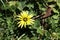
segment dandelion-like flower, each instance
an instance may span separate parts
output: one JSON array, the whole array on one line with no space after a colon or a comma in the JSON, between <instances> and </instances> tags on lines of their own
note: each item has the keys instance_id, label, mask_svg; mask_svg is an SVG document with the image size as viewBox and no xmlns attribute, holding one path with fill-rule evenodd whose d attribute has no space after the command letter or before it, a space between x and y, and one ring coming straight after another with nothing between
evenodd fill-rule
<instances>
[{"instance_id":1,"label":"dandelion-like flower","mask_svg":"<svg viewBox=\"0 0 60 40\"><path fill-rule=\"evenodd\" d=\"M22 28L24 26L26 29L26 25L30 25L34 24L34 20L32 19L33 15L31 13L29 16L28 11L22 11L17 17L19 17L17 19L19 20L18 24L20 25L17 26Z\"/></svg>"}]
</instances>

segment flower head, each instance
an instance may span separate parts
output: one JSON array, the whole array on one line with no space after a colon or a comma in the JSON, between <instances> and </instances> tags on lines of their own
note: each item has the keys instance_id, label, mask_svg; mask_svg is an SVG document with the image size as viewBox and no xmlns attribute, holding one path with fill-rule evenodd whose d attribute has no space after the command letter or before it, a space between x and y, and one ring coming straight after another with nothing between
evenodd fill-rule
<instances>
[{"instance_id":1,"label":"flower head","mask_svg":"<svg viewBox=\"0 0 60 40\"><path fill-rule=\"evenodd\" d=\"M22 28L24 26L26 29L26 25L32 25L34 22L33 18L32 20L33 15L31 13L29 16L28 11L23 11L17 16L19 21L18 23L19 25L17 26Z\"/></svg>"}]
</instances>

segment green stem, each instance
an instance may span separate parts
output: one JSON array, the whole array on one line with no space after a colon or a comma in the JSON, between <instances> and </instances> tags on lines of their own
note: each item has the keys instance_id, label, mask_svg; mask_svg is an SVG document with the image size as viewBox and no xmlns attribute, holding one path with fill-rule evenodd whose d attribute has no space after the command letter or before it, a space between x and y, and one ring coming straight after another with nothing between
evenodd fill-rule
<instances>
[{"instance_id":1,"label":"green stem","mask_svg":"<svg viewBox=\"0 0 60 40\"><path fill-rule=\"evenodd\" d=\"M25 33L21 35L18 39L19 40L25 35Z\"/></svg>"},{"instance_id":2,"label":"green stem","mask_svg":"<svg viewBox=\"0 0 60 40\"><path fill-rule=\"evenodd\" d=\"M3 1L1 0L0 0L2 3L5 8L5 5Z\"/></svg>"}]
</instances>

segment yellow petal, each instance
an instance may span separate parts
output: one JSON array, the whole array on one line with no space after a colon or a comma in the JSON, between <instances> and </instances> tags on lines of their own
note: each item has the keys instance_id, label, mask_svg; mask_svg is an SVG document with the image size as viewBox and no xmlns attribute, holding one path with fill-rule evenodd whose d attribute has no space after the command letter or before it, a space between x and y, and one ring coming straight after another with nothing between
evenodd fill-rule
<instances>
[{"instance_id":1,"label":"yellow petal","mask_svg":"<svg viewBox=\"0 0 60 40\"><path fill-rule=\"evenodd\" d=\"M34 21L36 20L30 19L32 25L33 23L34 25Z\"/></svg>"},{"instance_id":2,"label":"yellow petal","mask_svg":"<svg viewBox=\"0 0 60 40\"><path fill-rule=\"evenodd\" d=\"M21 26L22 29L23 25L23 23Z\"/></svg>"},{"instance_id":3,"label":"yellow petal","mask_svg":"<svg viewBox=\"0 0 60 40\"><path fill-rule=\"evenodd\" d=\"M22 25L20 24L17 26L20 27Z\"/></svg>"},{"instance_id":4,"label":"yellow petal","mask_svg":"<svg viewBox=\"0 0 60 40\"><path fill-rule=\"evenodd\" d=\"M19 24L20 24L20 22L16 23Z\"/></svg>"},{"instance_id":5,"label":"yellow petal","mask_svg":"<svg viewBox=\"0 0 60 40\"><path fill-rule=\"evenodd\" d=\"M25 21L24 26L26 29L26 23Z\"/></svg>"},{"instance_id":6,"label":"yellow petal","mask_svg":"<svg viewBox=\"0 0 60 40\"><path fill-rule=\"evenodd\" d=\"M22 28L24 24L24 21L20 21L21 27Z\"/></svg>"},{"instance_id":7,"label":"yellow petal","mask_svg":"<svg viewBox=\"0 0 60 40\"><path fill-rule=\"evenodd\" d=\"M27 17L28 16L28 12L22 11L21 16L23 17Z\"/></svg>"},{"instance_id":8,"label":"yellow petal","mask_svg":"<svg viewBox=\"0 0 60 40\"><path fill-rule=\"evenodd\" d=\"M24 25L24 21L20 21L20 23Z\"/></svg>"},{"instance_id":9,"label":"yellow petal","mask_svg":"<svg viewBox=\"0 0 60 40\"><path fill-rule=\"evenodd\" d=\"M28 17L28 18L32 18L33 16L31 13Z\"/></svg>"},{"instance_id":10,"label":"yellow petal","mask_svg":"<svg viewBox=\"0 0 60 40\"><path fill-rule=\"evenodd\" d=\"M31 25L32 20L31 22L30 18L27 22L27 25Z\"/></svg>"},{"instance_id":11,"label":"yellow petal","mask_svg":"<svg viewBox=\"0 0 60 40\"><path fill-rule=\"evenodd\" d=\"M35 21L36 20L30 19L31 21Z\"/></svg>"}]
</instances>

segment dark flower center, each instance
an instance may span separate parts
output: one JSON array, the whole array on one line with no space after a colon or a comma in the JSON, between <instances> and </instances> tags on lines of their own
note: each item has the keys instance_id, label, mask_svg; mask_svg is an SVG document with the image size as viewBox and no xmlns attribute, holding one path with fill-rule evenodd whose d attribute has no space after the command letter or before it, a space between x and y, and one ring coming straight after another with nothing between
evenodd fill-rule
<instances>
[{"instance_id":1,"label":"dark flower center","mask_svg":"<svg viewBox=\"0 0 60 40\"><path fill-rule=\"evenodd\" d=\"M27 18L23 18L23 19L26 23L27 19Z\"/></svg>"}]
</instances>

